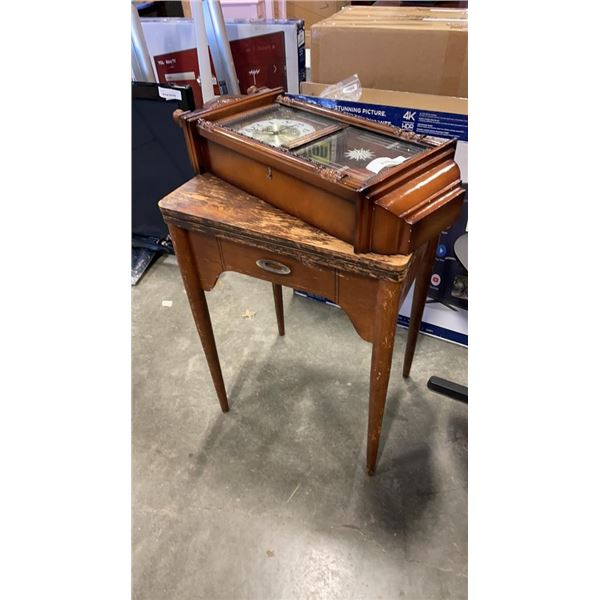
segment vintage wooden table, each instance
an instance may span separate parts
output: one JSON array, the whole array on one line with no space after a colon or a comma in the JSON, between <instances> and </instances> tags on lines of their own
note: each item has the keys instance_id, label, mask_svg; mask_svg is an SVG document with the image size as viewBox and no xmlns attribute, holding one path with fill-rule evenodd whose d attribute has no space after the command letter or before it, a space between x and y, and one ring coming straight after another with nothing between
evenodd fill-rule
<instances>
[{"instance_id":1,"label":"vintage wooden table","mask_svg":"<svg viewBox=\"0 0 600 600\"><path fill-rule=\"evenodd\" d=\"M399 307L414 280L416 284L404 358L403 376L408 377L414 353L436 247L436 239L426 242L411 255L355 254L351 245L329 235L209 174L195 177L160 201L159 205L170 232L185 287L222 411L227 412L229 408L205 294L213 288L222 272L234 271L272 282L279 335L284 335L282 285L321 295L338 304L346 313L360 336L372 344L367 449L367 473L374 475L387 392Z\"/></svg>"}]
</instances>

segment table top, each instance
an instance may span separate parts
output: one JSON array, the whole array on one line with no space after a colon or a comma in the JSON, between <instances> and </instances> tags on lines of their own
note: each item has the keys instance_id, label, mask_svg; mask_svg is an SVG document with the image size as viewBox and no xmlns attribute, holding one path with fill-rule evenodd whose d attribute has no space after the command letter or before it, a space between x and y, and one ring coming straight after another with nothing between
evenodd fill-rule
<instances>
[{"instance_id":1,"label":"table top","mask_svg":"<svg viewBox=\"0 0 600 600\"><path fill-rule=\"evenodd\" d=\"M166 221L188 229L211 229L241 240L267 242L319 258L334 266L375 276L396 279L402 278L411 260L411 255L384 255L372 253L356 254L351 245L320 230L288 214L210 174L196 176L166 196L158 204Z\"/></svg>"}]
</instances>

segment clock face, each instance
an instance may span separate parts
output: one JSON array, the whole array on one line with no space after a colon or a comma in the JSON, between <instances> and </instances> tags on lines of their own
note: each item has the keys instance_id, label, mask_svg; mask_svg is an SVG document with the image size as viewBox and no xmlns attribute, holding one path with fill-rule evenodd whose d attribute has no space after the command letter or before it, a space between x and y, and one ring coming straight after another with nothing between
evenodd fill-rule
<instances>
[{"instance_id":1,"label":"clock face","mask_svg":"<svg viewBox=\"0 0 600 600\"><path fill-rule=\"evenodd\" d=\"M315 132L317 128L310 123L302 120L284 118L273 118L259 120L239 128L237 132L249 137L276 147L289 143L301 137Z\"/></svg>"},{"instance_id":2,"label":"clock face","mask_svg":"<svg viewBox=\"0 0 600 600\"><path fill-rule=\"evenodd\" d=\"M329 126L338 124L334 120L294 108L276 105L254 111L244 116L220 121L218 124L257 141L276 147L286 146L305 136L312 134Z\"/></svg>"}]
</instances>

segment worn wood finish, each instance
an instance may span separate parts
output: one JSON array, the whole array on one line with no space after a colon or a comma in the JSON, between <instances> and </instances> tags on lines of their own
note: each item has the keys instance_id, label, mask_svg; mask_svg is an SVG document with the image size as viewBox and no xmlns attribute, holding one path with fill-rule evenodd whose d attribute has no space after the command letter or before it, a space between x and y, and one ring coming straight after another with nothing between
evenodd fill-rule
<instances>
[{"instance_id":1,"label":"worn wood finish","mask_svg":"<svg viewBox=\"0 0 600 600\"><path fill-rule=\"evenodd\" d=\"M303 181L275 167L267 166L225 146L208 142L208 146L211 157L211 172L253 195L261 198L270 204L300 219L306 223L312 224L331 235L347 242L352 242L355 214L355 203L351 200L332 193L316 178L310 181ZM319 224L311 223L315 205L321 206Z\"/></svg>"},{"instance_id":2,"label":"worn wood finish","mask_svg":"<svg viewBox=\"0 0 600 600\"><path fill-rule=\"evenodd\" d=\"M272 285L276 315L279 335L284 337L285 333L284 312L283 306L282 285L274 283Z\"/></svg>"},{"instance_id":3,"label":"worn wood finish","mask_svg":"<svg viewBox=\"0 0 600 600\"><path fill-rule=\"evenodd\" d=\"M415 289L412 302L410 320L404 357L403 370L403 377L409 376L417 341L418 334L421 322L432 272L433 263L437 246L437 238L433 238L425 245L423 260L419 261L418 269L415 281Z\"/></svg>"},{"instance_id":4,"label":"worn wood finish","mask_svg":"<svg viewBox=\"0 0 600 600\"><path fill-rule=\"evenodd\" d=\"M454 160L456 140L441 142L433 138L406 132L399 129L281 96L278 89L229 100L224 104L176 115L184 130L188 152L196 173L209 172L322 230L350 244L356 253L408 254L452 223L458 217L464 194L460 181L460 172ZM365 182L346 168L337 168L298 156L291 149L318 139L326 140L333 131L348 126L358 127L371 132L391 136L397 139L420 144L426 150L408 158L401 164L384 169ZM277 148L247 137L226 126L230 117L251 115L275 104L288 105L338 121L336 125L308 134L284 147Z\"/></svg>"},{"instance_id":5,"label":"worn wood finish","mask_svg":"<svg viewBox=\"0 0 600 600\"><path fill-rule=\"evenodd\" d=\"M204 291L211 290L223 271L235 271L270 282L272 286L279 334L285 334L282 295L282 286L289 286L324 296L338 304L347 315L359 335L373 344L372 351L367 454L367 471L371 476L375 471L385 402L389 380L398 309L416 275L422 283L429 277L432 254L436 244L422 245L411 255L355 254L351 246L206 173L196 177L160 201L160 207L173 240L184 283L222 410L226 413L228 405ZM423 307L411 319L415 337ZM420 292L412 306L425 300Z\"/></svg>"},{"instance_id":6,"label":"worn wood finish","mask_svg":"<svg viewBox=\"0 0 600 600\"><path fill-rule=\"evenodd\" d=\"M404 276L405 269L410 261L410 255L381 255L370 253L356 255L351 245L297 219L210 174L204 174L193 178L162 199L159 205L165 221L178 224L188 229L221 233L225 236L268 247L275 245L281 252L287 249L301 261L310 261L313 257L324 264L357 273L396 280Z\"/></svg>"},{"instance_id":7,"label":"worn wood finish","mask_svg":"<svg viewBox=\"0 0 600 600\"><path fill-rule=\"evenodd\" d=\"M382 280L377 285L376 305L377 309L373 316L373 326L374 330L371 365L367 449L367 471L369 475L373 475L375 470L383 417L385 406L390 373L397 321L401 288L400 284Z\"/></svg>"},{"instance_id":8,"label":"worn wood finish","mask_svg":"<svg viewBox=\"0 0 600 600\"><path fill-rule=\"evenodd\" d=\"M180 270L196 326L201 340L213 382L222 411L226 413L229 409L227 397L212 327L208 306L201 282L200 275L192 254L188 240L189 233L182 229L169 225L169 231L176 253Z\"/></svg>"}]
</instances>

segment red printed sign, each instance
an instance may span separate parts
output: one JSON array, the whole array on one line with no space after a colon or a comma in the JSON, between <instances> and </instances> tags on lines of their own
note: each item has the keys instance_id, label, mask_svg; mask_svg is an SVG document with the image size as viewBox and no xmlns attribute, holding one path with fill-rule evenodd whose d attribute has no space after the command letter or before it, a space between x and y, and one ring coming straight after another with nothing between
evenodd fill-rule
<instances>
[{"instance_id":1,"label":"red printed sign","mask_svg":"<svg viewBox=\"0 0 600 600\"><path fill-rule=\"evenodd\" d=\"M283 31L237 40L231 41L230 46L240 86L241 93L245 94L250 86L275 88L281 86L287 91L286 59L285 54L285 39Z\"/></svg>"},{"instance_id":2,"label":"red printed sign","mask_svg":"<svg viewBox=\"0 0 600 600\"><path fill-rule=\"evenodd\" d=\"M154 59L157 72L160 83L173 83L183 85L188 84L192 86L195 104L198 108L203 105L201 88L198 82L198 61L196 49L188 49L155 56ZM211 56L210 58L212 77L212 82L215 95L219 95L220 92L215 75L214 65Z\"/></svg>"},{"instance_id":3,"label":"red printed sign","mask_svg":"<svg viewBox=\"0 0 600 600\"><path fill-rule=\"evenodd\" d=\"M285 36L282 31L229 42L242 94L246 93L250 86L275 88L280 86L287 90L286 58L285 53ZM158 55L154 57L159 82L164 83L190 84L193 90L194 98L197 107L202 106L202 95L200 86L197 80L199 70L196 48ZM220 95L213 62L211 57L212 82L215 95Z\"/></svg>"}]
</instances>

